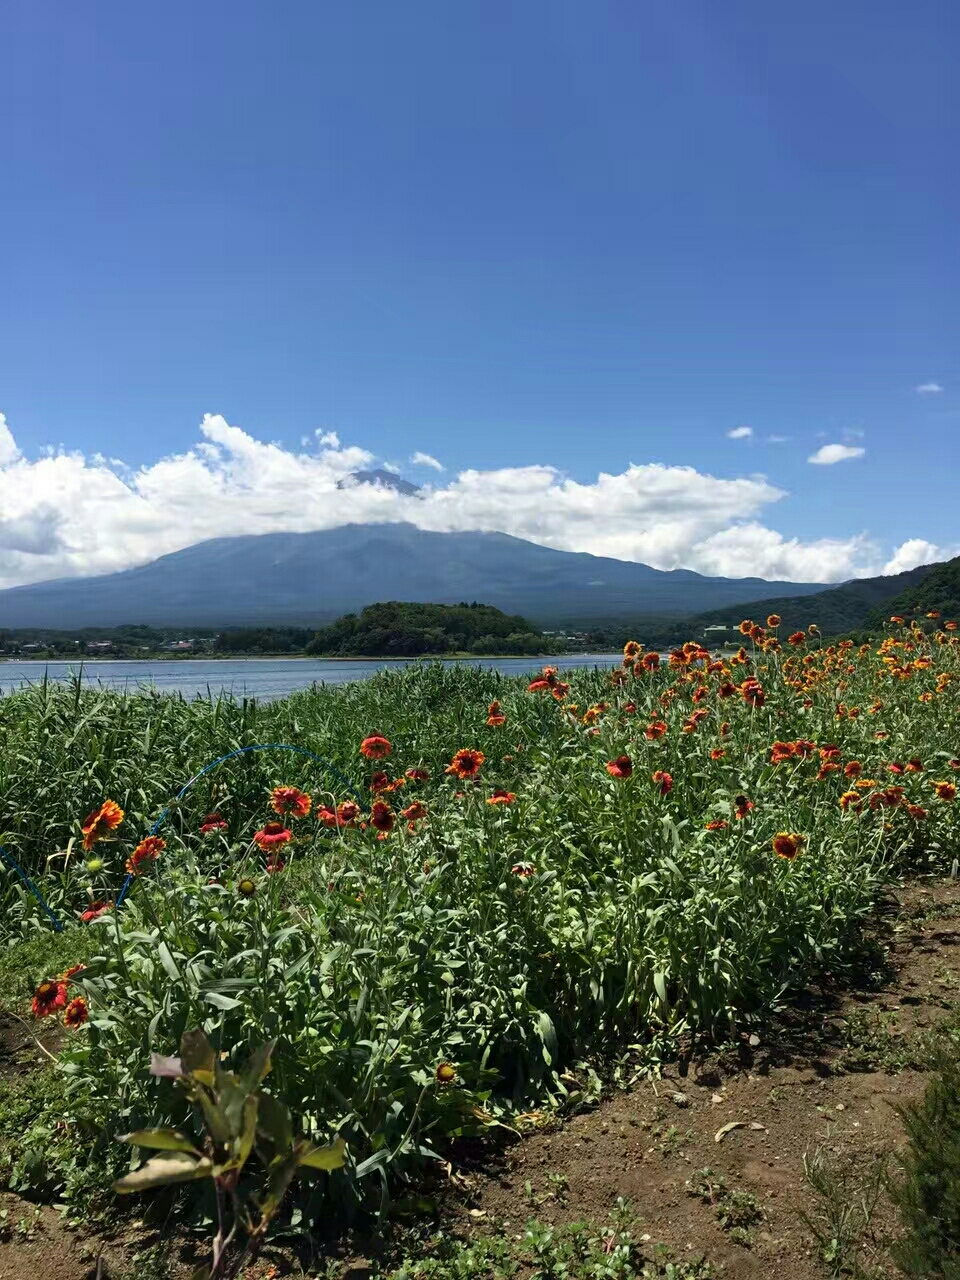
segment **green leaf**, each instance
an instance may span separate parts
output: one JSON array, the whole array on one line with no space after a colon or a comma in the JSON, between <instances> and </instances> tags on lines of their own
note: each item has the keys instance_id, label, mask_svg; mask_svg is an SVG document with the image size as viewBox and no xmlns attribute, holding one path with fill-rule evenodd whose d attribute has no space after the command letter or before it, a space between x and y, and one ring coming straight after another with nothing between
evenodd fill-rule
<instances>
[{"instance_id":1,"label":"green leaf","mask_svg":"<svg viewBox=\"0 0 960 1280\"><path fill-rule=\"evenodd\" d=\"M205 1264L201 1264L191 1275L190 1280L211 1280L211 1272L210 1267Z\"/></svg>"},{"instance_id":2,"label":"green leaf","mask_svg":"<svg viewBox=\"0 0 960 1280\"><path fill-rule=\"evenodd\" d=\"M112 1189L119 1194L134 1193L173 1183L200 1179L211 1176L213 1171L212 1162L205 1157L198 1159L182 1151L164 1151L146 1162L143 1166L112 1183Z\"/></svg>"},{"instance_id":3,"label":"green leaf","mask_svg":"<svg viewBox=\"0 0 960 1280\"><path fill-rule=\"evenodd\" d=\"M237 1134L234 1133L222 1108L209 1095L205 1090L197 1090L197 1100L203 1111L206 1125L213 1142L219 1146L227 1146Z\"/></svg>"},{"instance_id":4,"label":"green leaf","mask_svg":"<svg viewBox=\"0 0 960 1280\"><path fill-rule=\"evenodd\" d=\"M285 1155L280 1155L273 1160L268 1168L267 1189L260 1205L263 1225L270 1220L279 1206L296 1172L297 1164L297 1156L295 1151L291 1151Z\"/></svg>"},{"instance_id":5,"label":"green leaf","mask_svg":"<svg viewBox=\"0 0 960 1280\"><path fill-rule=\"evenodd\" d=\"M171 981L179 985L182 981L182 977L165 942L160 941L157 948L160 961L166 973Z\"/></svg>"},{"instance_id":6,"label":"green leaf","mask_svg":"<svg viewBox=\"0 0 960 1280\"><path fill-rule=\"evenodd\" d=\"M148 1148L163 1150L189 1152L200 1158L201 1154L187 1135L172 1129L150 1128L136 1131L119 1136L117 1140Z\"/></svg>"},{"instance_id":7,"label":"green leaf","mask_svg":"<svg viewBox=\"0 0 960 1280\"><path fill-rule=\"evenodd\" d=\"M243 1090L248 1093L257 1089L262 1081L270 1071L272 1066L271 1056L276 1044L276 1040L272 1039L253 1052L240 1074L240 1085Z\"/></svg>"},{"instance_id":8,"label":"green leaf","mask_svg":"<svg viewBox=\"0 0 960 1280\"><path fill-rule=\"evenodd\" d=\"M653 976L654 987L661 1002L667 1004L667 994L665 978L665 974L661 972L655 972Z\"/></svg>"},{"instance_id":9,"label":"green leaf","mask_svg":"<svg viewBox=\"0 0 960 1280\"><path fill-rule=\"evenodd\" d=\"M256 1131L258 1153L268 1166L277 1155L290 1150L293 1140L291 1118L286 1107L271 1095L262 1093L258 1097L258 1109Z\"/></svg>"},{"instance_id":10,"label":"green leaf","mask_svg":"<svg viewBox=\"0 0 960 1280\"><path fill-rule=\"evenodd\" d=\"M229 1011L240 1007L241 1002L234 998L222 994L216 991L207 991L202 994L205 1001L224 1011Z\"/></svg>"},{"instance_id":11,"label":"green leaf","mask_svg":"<svg viewBox=\"0 0 960 1280\"><path fill-rule=\"evenodd\" d=\"M346 1142L339 1136L333 1143L322 1147L309 1146L303 1147L298 1147L297 1156L298 1165L305 1167L324 1170L334 1170L342 1167L345 1160Z\"/></svg>"}]
</instances>

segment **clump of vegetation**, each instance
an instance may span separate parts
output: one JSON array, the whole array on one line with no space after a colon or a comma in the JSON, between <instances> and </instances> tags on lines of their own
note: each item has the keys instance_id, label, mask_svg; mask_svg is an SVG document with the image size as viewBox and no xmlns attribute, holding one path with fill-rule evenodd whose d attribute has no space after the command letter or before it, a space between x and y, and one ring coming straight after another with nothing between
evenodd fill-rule
<instances>
[{"instance_id":1,"label":"clump of vegetation","mask_svg":"<svg viewBox=\"0 0 960 1280\"><path fill-rule=\"evenodd\" d=\"M729 1187L724 1176L707 1167L700 1170L697 1175L686 1183L687 1194L695 1197L714 1208L716 1219L735 1242L748 1247L753 1243L750 1229L765 1220L763 1211L755 1195L749 1192Z\"/></svg>"},{"instance_id":2,"label":"clump of vegetation","mask_svg":"<svg viewBox=\"0 0 960 1280\"><path fill-rule=\"evenodd\" d=\"M906 1237L895 1247L894 1254L903 1272L912 1276L953 1280L960 1278L960 1064L955 1043L949 1043L940 1053L935 1074L919 1103L898 1109L908 1135L908 1148L901 1160L902 1178L892 1184L892 1192L906 1230Z\"/></svg>"},{"instance_id":3,"label":"clump of vegetation","mask_svg":"<svg viewBox=\"0 0 960 1280\"><path fill-rule=\"evenodd\" d=\"M368 606L359 614L349 614L316 633L306 648L308 653L326 656L414 656L460 652L480 654L539 654L556 651L557 639L549 639L523 617L506 615L494 607L475 603L453 606L429 604L390 602Z\"/></svg>"},{"instance_id":4,"label":"clump of vegetation","mask_svg":"<svg viewBox=\"0 0 960 1280\"><path fill-rule=\"evenodd\" d=\"M375 1211L465 1135L508 1126L525 1113L572 1105L569 1067L613 1061L626 1049L651 1064L694 1036L724 1043L817 974L841 975L860 960L856 940L884 882L905 867L949 864L956 846L960 735L955 696L960 647L947 619L936 634L896 622L881 646L822 645L814 632L780 637L779 621L742 623L743 648L722 658L689 641L664 660L629 641L619 666L570 674L547 668L534 681L422 663L339 689L316 688L271 705L40 685L0 700L0 820L8 845L67 926L55 950L31 952L34 1012L63 1024L54 1053L67 1079L66 1098L39 1113L17 1143L35 1154L22 1176L45 1190L75 1185L56 1134L73 1125L72 1156L106 1172L112 1159L94 1135L189 1123L185 1098L146 1070L143 1047L170 1054L187 1027L202 1028L216 1052L247 1052L265 1037L276 1040L269 1091L321 1142L346 1141L352 1157L333 1185L342 1203ZM51 925L13 873L5 880L3 924L13 960ZM290 1195L305 1225L323 1220L330 1208L297 1185ZM669 1127L655 1136L664 1148L684 1145L685 1133ZM246 748L290 742L315 756ZM729 1230L750 1230L737 1219L750 1207L733 1203Z\"/></svg>"}]
</instances>

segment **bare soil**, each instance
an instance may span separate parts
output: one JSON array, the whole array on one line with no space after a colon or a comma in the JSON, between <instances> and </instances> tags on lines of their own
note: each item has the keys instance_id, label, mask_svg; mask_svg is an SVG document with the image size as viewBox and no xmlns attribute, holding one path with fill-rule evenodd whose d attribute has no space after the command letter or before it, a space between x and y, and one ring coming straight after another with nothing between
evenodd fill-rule
<instances>
[{"instance_id":1,"label":"bare soil","mask_svg":"<svg viewBox=\"0 0 960 1280\"><path fill-rule=\"evenodd\" d=\"M636 1216L633 1234L669 1245L681 1258L702 1255L728 1280L758 1280L778 1274L793 1280L820 1280L831 1273L801 1212L821 1222L826 1207L805 1176L803 1162L819 1150L847 1185L851 1204L872 1171L903 1145L903 1129L894 1107L919 1096L927 1083L925 1039L960 1003L960 881L911 883L890 896L877 930L886 957L869 990L812 990L760 1038L746 1038L727 1053L666 1067L660 1080L645 1079L561 1123L544 1116L542 1129L486 1154L482 1163L456 1172L441 1199L440 1217L446 1229L469 1237L519 1234L528 1218L554 1224L607 1221L619 1196L629 1200ZM0 1280L95 1280L100 1256L100 1280L142 1274L136 1258L158 1236L136 1224L108 1239L69 1229L56 1209L27 1203L8 1193L0 1197ZM898 1276L888 1252L897 1221L883 1197L857 1244L864 1275ZM5 1018L0 1023L0 1071L31 1069L38 1054L25 1030ZM302 1264L280 1251L258 1262L249 1277L303 1275ZM744 1193L737 1202L753 1220L740 1236L717 1217L730 1192ZM191 1242L181 1240L175 1277L198 1263ZM346 1267L351 1275L363 1274L367 1260L355 1250ZM706 1189L706 1197L689 1193L698 1180Z\"/></svg>"}]
</instances>

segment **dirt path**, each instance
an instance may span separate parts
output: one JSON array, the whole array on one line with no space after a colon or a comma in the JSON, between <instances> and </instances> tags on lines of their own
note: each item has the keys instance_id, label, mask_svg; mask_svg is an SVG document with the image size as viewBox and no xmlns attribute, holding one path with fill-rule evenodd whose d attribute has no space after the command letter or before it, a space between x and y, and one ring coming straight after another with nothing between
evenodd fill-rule
<instances>
[{"instance_id":1,"label":"dirt path","mask_svg":"<svg viewBox=\"0 0 960 1280\"><path fill-rule=\"evenodd\" d=\"M798 1209L820 1221L828 1202L812 1190L803 1166L819 1149L838 1178L849 1180L834 1197L837 1208L854 1201L880 1160L903 1140L894 1105L919 1096L925 1085L925 1035L960 1008L960 881L912 884L893 899L881 932L889 968L869 992L820 997L782 1020L761 1042L743 1042L737 1058L694 1063L685 1075L672 1065L655 1085L647 1080L556 1127L516 1142L505 1151L495 1172L474 1173L459 1179L461 1190L446 1197L447 1225L468 1237L517 1236L531 1217L555 1225L580 1221L608 1223L619 1196L631 1202L633 1238L668 1244L680 1259L703 1255L727 1280L758 1280L779 1274L792 1280L820 1280L830 1273ZM0 1197L0 1280L95 1280L98 1255L103 1254L102 1278L145 1276L143 1231L106 1241L68 1229L56 1209L28 1204L9 1193ZM886 1252L895 1224L883 1198L856 1244L866 1275L898 1275ZM302 1275L299 1265L275 1254L250 1275ZM9 1028L5 1051L17 1058L30 1051Z\"/></svg>"}]
</instances>

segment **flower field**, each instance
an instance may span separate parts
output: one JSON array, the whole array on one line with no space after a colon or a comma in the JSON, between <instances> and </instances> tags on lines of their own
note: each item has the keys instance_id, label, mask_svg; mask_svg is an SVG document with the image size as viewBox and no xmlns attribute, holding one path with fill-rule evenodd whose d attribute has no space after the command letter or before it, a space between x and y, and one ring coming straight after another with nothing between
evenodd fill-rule
<instances>
[{"instance_id":1,"label":"flower field","mask_svg":"<svg viewBox=\"0 0 960 1280\"><path fill-rule=\"evenodd\" d=\"M803 631L778 639L776 619L744 626L744 649L720 658L692 642L663 659L628 643L620 666L571 676L549 669L531 683L483 671L414 667L334 690L314 689L271 705L39 686L0 700L0 800L3 841L64 927L55 944L63 971L28 973L36 1028L66 1023L58 1053L65 1086L52 1115L32 1117L53 1161L64 1140L116 1172L130 1160L109 1138L148 1124L184 1124L186 1112L170 1082L148 1072L150 1053L173 1054L184 1030L202 1026L216 1049L235 1062L267 1038L278 1039L267 1084L313 1141L346 1140L347 1173L328 1176L344 1195L382 1186L420 1160L445 1152L448 1140L568 1099L576 1080L646 1064L699 1040L728 1041L824 971L840 976L882 884L914 868L950 867L957 855L960 652L952 623L893 621L882 645L825 645ZM30 947L54 925L12 869L3 878L5 935L10 947ZM295 745L319 757L275 749L243 751L183 786L217 757L270 743ZM321 1189L308 1187L303 1213L316 1212Z\"/></svg>"}]
</instances>

